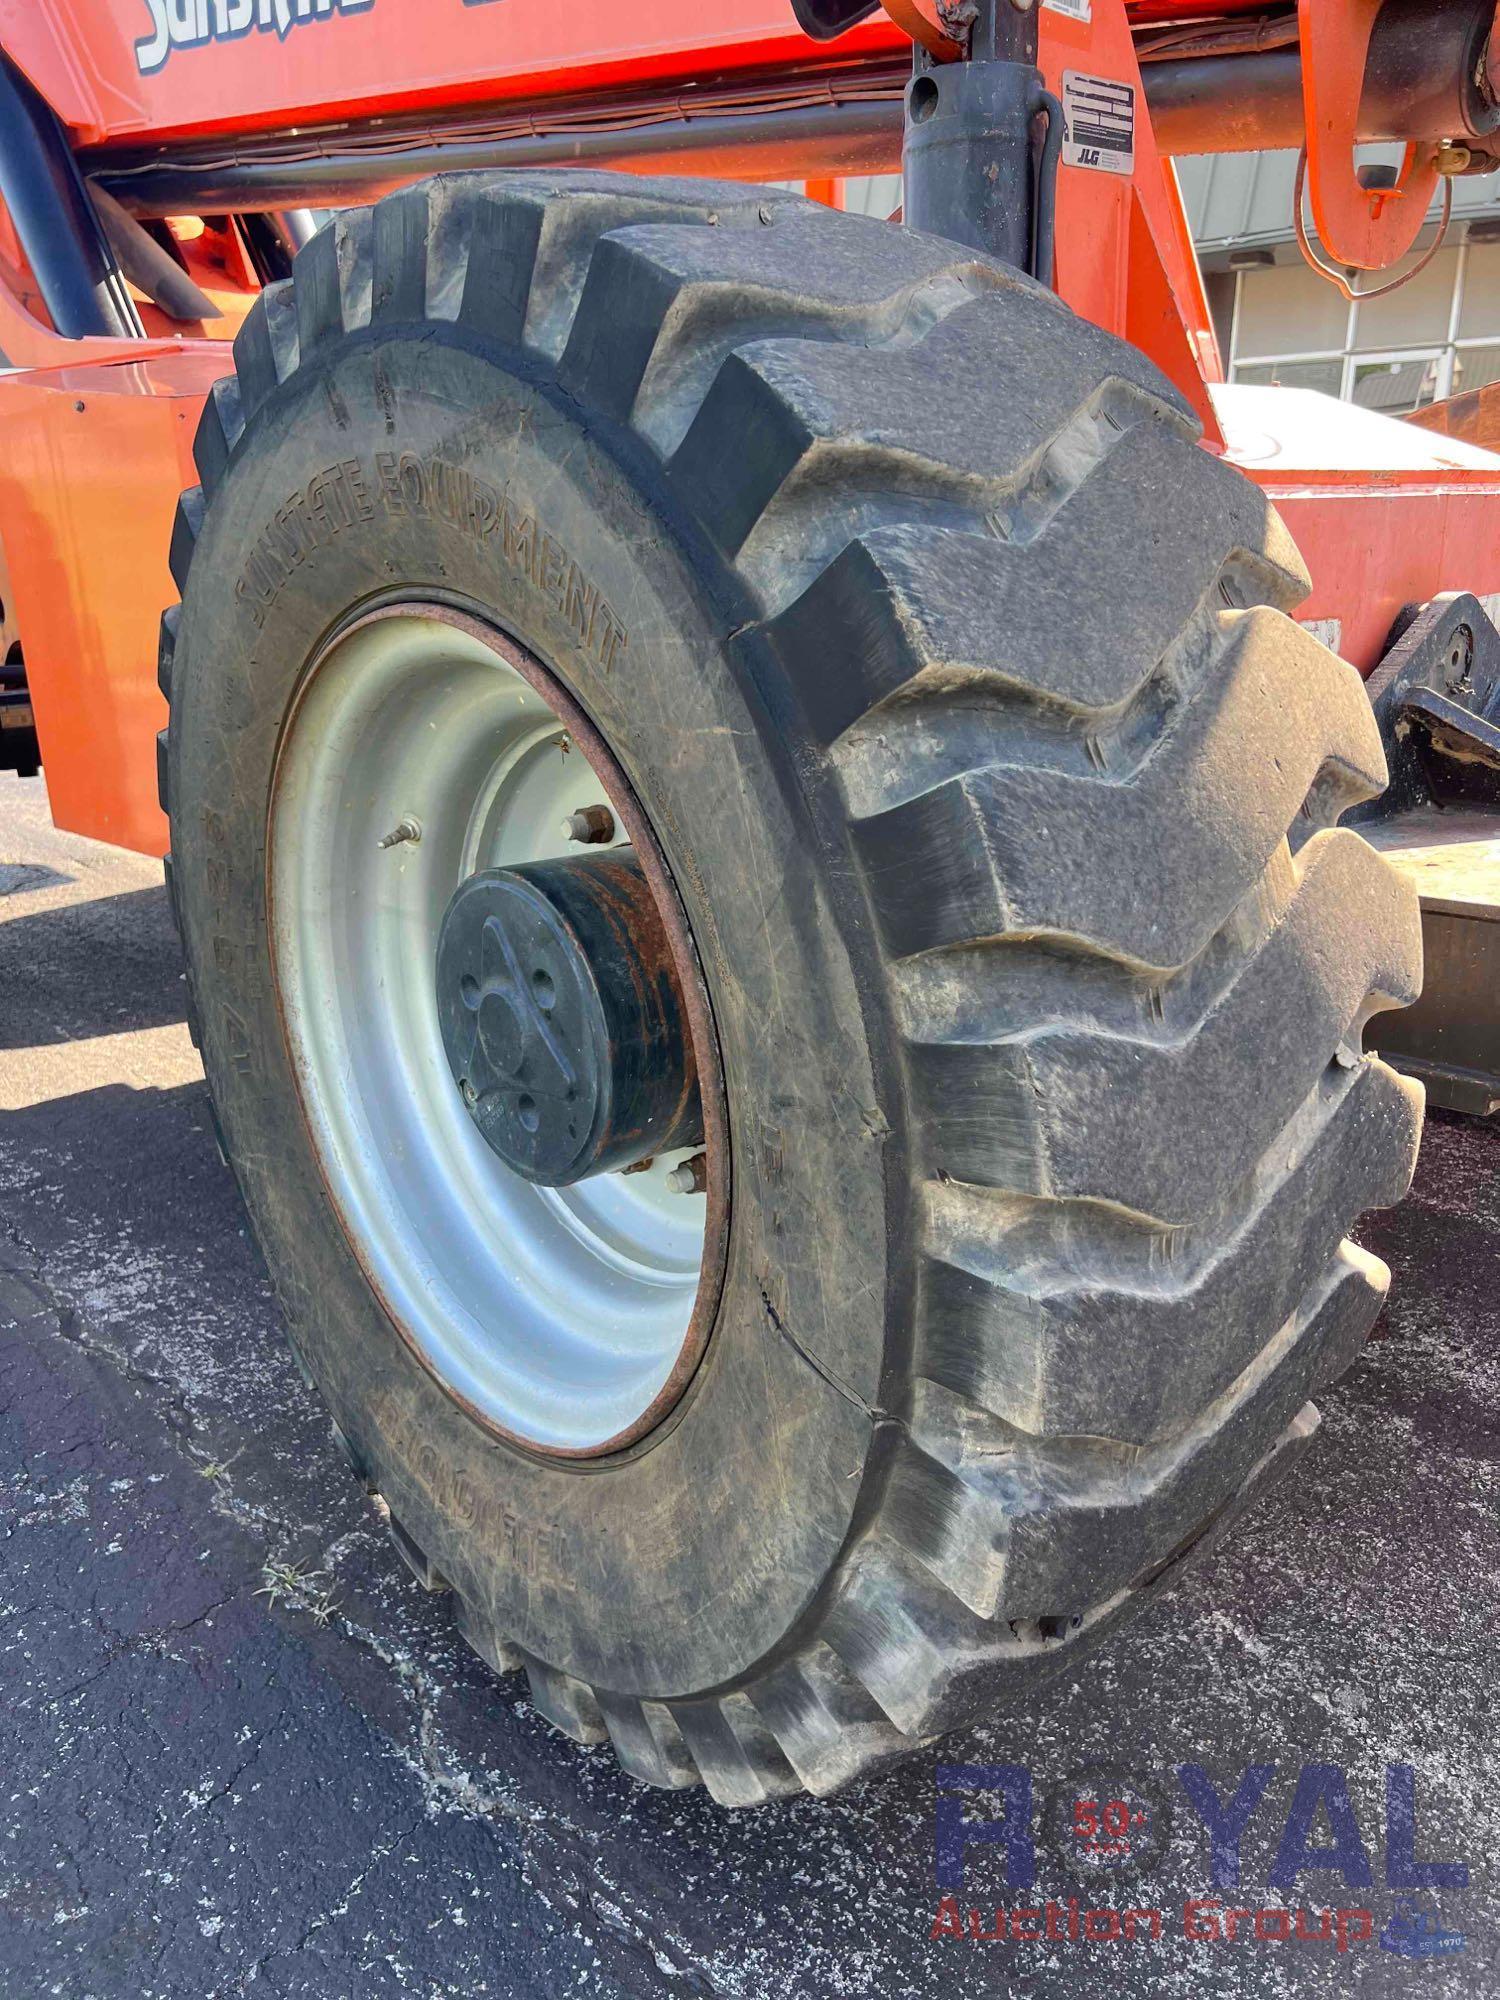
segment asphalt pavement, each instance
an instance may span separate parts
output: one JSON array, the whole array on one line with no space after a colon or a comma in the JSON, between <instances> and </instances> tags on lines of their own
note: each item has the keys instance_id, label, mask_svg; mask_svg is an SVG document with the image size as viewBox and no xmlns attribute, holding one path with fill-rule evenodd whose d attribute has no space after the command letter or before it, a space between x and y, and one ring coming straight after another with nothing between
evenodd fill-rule
<instances>
[{"instance_id":1,"label":"asphalt pavement","mask_svg":"<svg viewBox=\"0 0 1500 2000\"><path fill-rule=\"evenodd\" d=\"M1325 1400L1323 1428L1301 1465L1159 1609L1031 1703L836 1799L727 1814L700 1793L656 1794L555 1734L530 1706L520 1677L497 1679L457 1639L446 1602L416 1589L334 1450L321 1408L297 1376L233 1183L216 1156L159 866L52 831L40 782L0 779L0 2000L215 2000L219 1997L698 1996L801 2000L938 1994L1491 1994L1500 1990L1496 1631L1500 1600L1500 1132L1434 1118L1412 1199L1361 1232L1396 1273L1392 1301L1364 1360ZM1005 1848L976 1841L953 1905L944 1906L934 1855L940 1763L1025 1768L1038 1806L1034 1887L1007 1884ZM1042 1805L1104 1788L1155 1801L1165 1850L1126 1878L1090 1888ZM1232 1888L1178 1771L1195 1764L1225 1804L1260 1766ZM1113 1940L1100 1909L1156 1911ZM963 1806L974 1822L995 1816L995 1776ZM1312 1864L1272 1888L1278 1855Z\"/></svg>"}]
</instances>

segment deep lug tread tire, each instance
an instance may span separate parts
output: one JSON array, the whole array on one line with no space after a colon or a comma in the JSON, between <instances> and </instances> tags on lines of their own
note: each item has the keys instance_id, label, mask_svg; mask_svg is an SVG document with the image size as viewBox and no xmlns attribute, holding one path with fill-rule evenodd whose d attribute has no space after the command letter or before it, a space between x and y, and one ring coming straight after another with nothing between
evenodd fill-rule
<instances>
[{"instance_id":1,"label":"deep lug tread tire","mask_svg":"<svg viewBox=\"0 0 1500 2000\"><path fill-rule=\"evenodd\" d=\"M171 544L171 570L190 607L193 552L259 421L344 344L449 325L541 380L652 483L646 502L719 565L727 655L745 663L809 790L827 866L853 887L868 991L898 1047L906 1097L867 1114L911 1219L911 1320L891 1323L868 1402L813 1351L802 1358L869 1421L868 1500L831 1573L808 1579L806 1613L733 1685L641 1695L579 1677L517 1646L461 1560L434 1559L394 1514L390 1534L422 1583L456 1589L460 1627L499 1672L524 1668L537 1711L580 1743L611 1739L626 1770L656 1786L704 1783L725 1806L834 1789L1075 1657L1158 1592L1313 1435L1311 1396L1349 1364L1381 1304L1385 1269L1344 1237L1361 1208L1399 1200L1416 1156L1421 1094L1359 1048L1368 1014L1413 998L1421 972L1415 899L1336 816L1386 781L1378 737L1359 679L1288 617L1308 585L1285 530L1256 488L1199 449L1188 407L1142 356L1071 316L1051 294L952 245L745 187L579 174L443 177L331 222L250 312L197 435L201 487L183 496ZM383 1478L379 1426L342 1407L335 1434L364 1483ZM159 678L175 710L183 698L179 613L163 618ZM204 804L179 797L174 729L162 743L162 800L177 828ZM193 991L212 1001L216 973L182 911ZM292 1269L277 1279L294 1324L309 1302ZM766 1336L787 1338L771 1279ZM216 1084L226 1063L212 1032L205 1051Z\"/></svg>"}]
</instances>

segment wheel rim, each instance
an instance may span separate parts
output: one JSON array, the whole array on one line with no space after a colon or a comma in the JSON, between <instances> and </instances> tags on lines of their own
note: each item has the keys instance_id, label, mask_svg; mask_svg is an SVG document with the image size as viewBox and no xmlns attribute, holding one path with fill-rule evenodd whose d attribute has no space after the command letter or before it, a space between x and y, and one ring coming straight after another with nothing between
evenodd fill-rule
<instances>
[{"instance_id":1,"label":"wheel rim","mask_svg":"<svg viewBox=\"0 0 1500 2000\"><path fill-rule=\"evenodd\" d=\"M533 1449L572 1458L617 1450L643 1436L676 1401L701 1356L717 1295L725 1203L722 1112L707 1004L680 906L640 805L593 726L540 663L505 637L441 606L390 607L352 625L313 663L287 725L273 783L267 840L273 968L294 1075L324 1182L353 1248L386 1312L429 1370L485 1425ZM484 1142L468 1116L443 1049L433 973L439 927L452 891L475 871L576 855L563 828L569 814L603 801L616 817L612 845L634 845L673 941L704 1092L708 1191L676 1193L667 1180L697 1149L661 1155L649 1167L552 1189L521 1179Z\"/></svg>"}]
</instances>

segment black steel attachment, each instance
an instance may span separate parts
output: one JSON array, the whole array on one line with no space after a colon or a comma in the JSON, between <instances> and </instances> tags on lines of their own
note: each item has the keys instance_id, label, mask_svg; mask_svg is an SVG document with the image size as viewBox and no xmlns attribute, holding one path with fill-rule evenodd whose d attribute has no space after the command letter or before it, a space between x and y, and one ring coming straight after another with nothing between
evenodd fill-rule
<instances>
[{"instance_id":1,"label":"black steel attachment","mask_svg":"<svg viewBox=\"0 0 1500 2000\"><path fill-rule=\"evenodd\" d=\"M913 75L907 90L903 166L903 219L908 225L974 247L1050 284L1053 264L1056 171L1063 138L1063 112L1056 98L1046 90L1037 62L1036 4L1017 6L1014 0L980 0L970 27L966 58L956 62L935 62L921 46L915 46Z\"/></svg>"},{"instance_id":2,"label":"black steel attachment","mask_svg":"<svg viewBox=\"0 0 1500 2000\"><path fill-rule=\"evenodd\" d=\"M1372 25L1356 133L1361 142L1457 140L1472 154L1471 171L1481 171L1500 120L1489 51L1495 11L1494 0L1385 0ZM1223 52L1229 29L1212 52L1196 40L1161 46L1138 45L1154 136L1163 154L1185 155L1301 147L1306 137L1301 65L1294 16L1288 16L1291 33L1284 46L1248 41L1243 52ZM1263 33L1268 25L1262 20L1248 24Z\"/></svg>"},{"instance_id":3,"label":"black steel attachment","mask_svg":"<svg viewBox=\"0 0 1500 2000\"><path fill-rule=\"evenodd\" d=\"M40 768L40 754L33 709L24 664L18 659L11 659L0 665L0 770L11 770L24 777L37 775Z\"/></svg>"},{"instance_id":4,"label":"black steel attachment","mask_svg":"<svg viewBox=\"0 0 1500 2000\"><path fill-rule=\"evenodd\" d=\"M793 12L802 31L814 39L825 40L836 38L877 11L879 0L792 0Z\"/></svg>"},{"instance_id":5,"label":"black steel attachment","mask_svg":"<svg viewBox=\"0 0 1500 2000\"><path fill-rule=\"evenodd\" d=\"M1386 752L1391 781L1385 794L1346 816L1354 824L1383 820L1426 806L1480 805L1500 809L1500 634L1475 595L1449 592L1415 610L1367 684Z\"/></svg>"},{"instance_id":6,"label":"black steel attachment","mask_svg":"<svg viewBox=\"0 0 1500 2000\"><path fill-rule=\"evenodd\" d=\"M1369 1041L1397 1066L1423 1080L1431 1103L1482 1116L1500 1111L1500 634L1475 595L1453 592L1412 610L1368 684L1390 770L1390 786L1382 797L1345 815L1415 887L1422 905L1424 992L1411 1008L1375 1015L1368 1028Z\"/></svg>"},{"instance_id":7,"label":"black steel attachment","mask_svg":"<svg viewBox=\"0 0 1500 2000\"><path fill-rule=\"evenodd\" d=\"M445 913L437 953L437 999L445 1052L470 1116L487 1143L515 1172L533 1183L561 1187L680 1148L703 1145L704 1129L695 1062L668 940L638 858L624 849L480 872L460 884Z\"/></svg>"},{"instance_id":8,"label":"black steel attachment","mask_svg":"<svg viewBox=\"0 0 1500 2000\"><path fill-rule=\"evenodd\" d=\"M119 204L106 188L96 185L88 189L96 215L124 276L144 293L165 315L187 325L216 318L219 310L158 238Z\"/></svg>"}]
</instances>

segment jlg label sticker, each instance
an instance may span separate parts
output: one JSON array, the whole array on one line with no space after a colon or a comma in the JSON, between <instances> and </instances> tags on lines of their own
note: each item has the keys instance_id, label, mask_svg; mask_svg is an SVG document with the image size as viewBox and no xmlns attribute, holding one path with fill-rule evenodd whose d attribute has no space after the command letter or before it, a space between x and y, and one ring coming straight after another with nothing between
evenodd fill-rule
<instances>
[{"instance_id":1,"label":"jlg label sticker","mask_svg":"<svg viewBox=\"0 0 1500 2000\"><path fill-rule=\"evenodd\" d=\"M1066 131L1062 156L1065 164L1127 175L1134 171L1135 88L1128 83L1065 70L1063 80L1063 101Z\"/></svg>"},{"instance_id":2,"label":"jlg label sticker","mask_svg":"<svg viewBox=\"0 0 1500 2000\"><path fill-rule=\"evenodd\" d=\"M1042 0L1043 6L1048 10L1085 24L1091 23L1092 7L1091 0Z\"/></svg>"}]
</instances>

